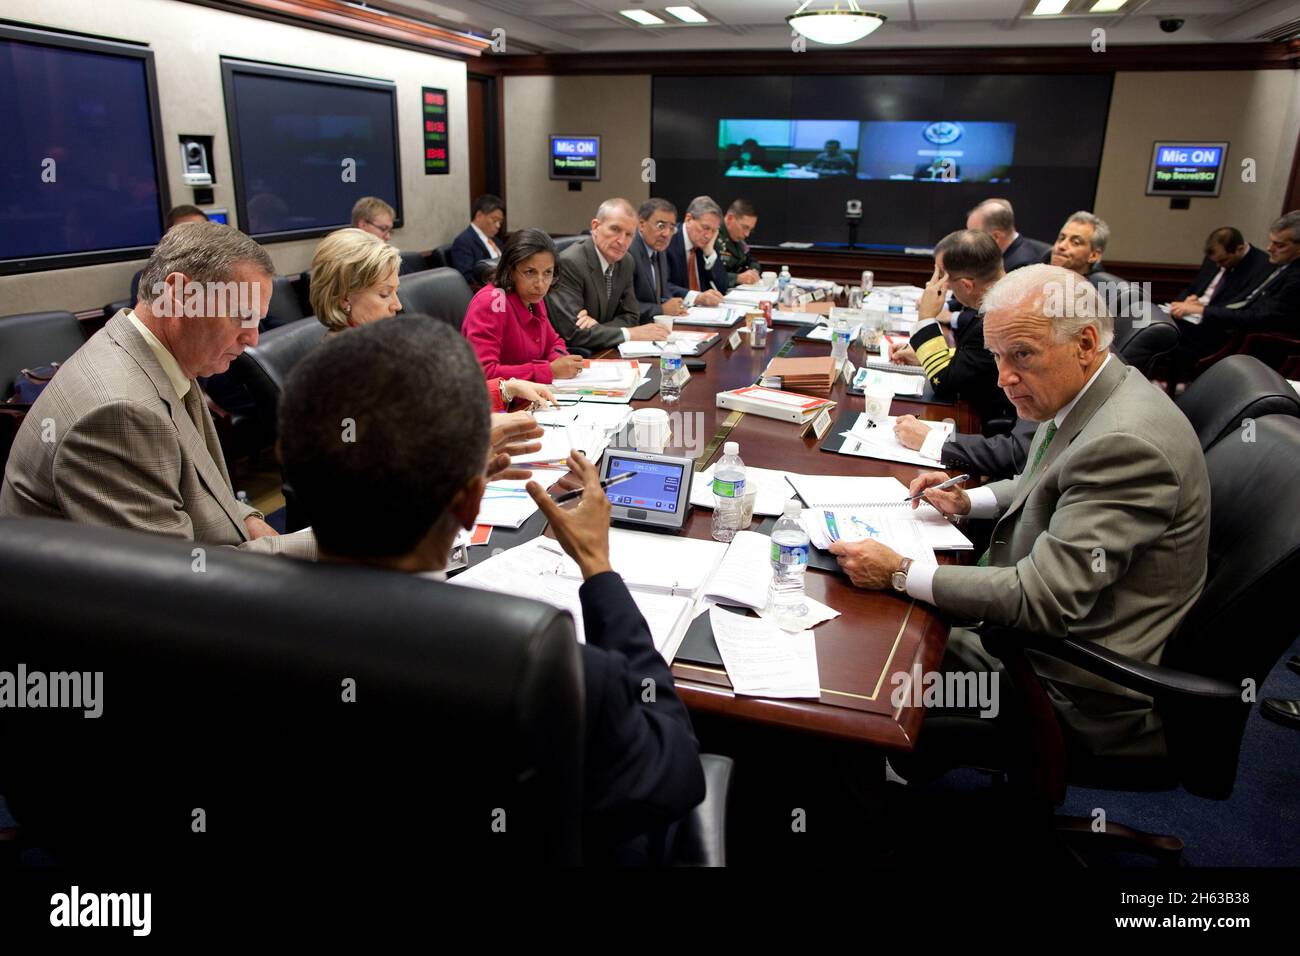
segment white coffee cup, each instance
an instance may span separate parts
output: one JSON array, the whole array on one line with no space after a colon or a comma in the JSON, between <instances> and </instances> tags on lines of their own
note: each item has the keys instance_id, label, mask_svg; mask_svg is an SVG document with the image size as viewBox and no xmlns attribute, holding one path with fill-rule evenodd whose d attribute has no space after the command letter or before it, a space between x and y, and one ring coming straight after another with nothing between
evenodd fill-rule
<instances>
[{"instance_id":1,"label":"white coffee cup","mask_svg":"<svg viewBox=\"0 0 1300 956\"><path fill-rule=\"evenodd\" d=\"M635 444L638 451L662 453L668 442L670 431L669 415L665 410L658 408L641 408L632 414L633 435Z\"/></svg>"},{"instance_id":2,"label":"white coffee cup","mask_svg":"<svg viewBox=\"0 0 1300 956\"><path fill-rule=\"evenodd\" d=\"M671 334L673 330L674 317L666 315L658 315L653 318L654 324L661 326L667 333Z\"/></svg>"},{"instance_id":3,"label":"white coffee cup","mask_svg":"<svg viewBox=\"0 0 1300 956\"><path fill-rule=\"evenodd\" d=\"M778 277L776 272L770 271L761 272L761 282L764 288L769 289L775 288Z\"/></svg>"}]
</instances>

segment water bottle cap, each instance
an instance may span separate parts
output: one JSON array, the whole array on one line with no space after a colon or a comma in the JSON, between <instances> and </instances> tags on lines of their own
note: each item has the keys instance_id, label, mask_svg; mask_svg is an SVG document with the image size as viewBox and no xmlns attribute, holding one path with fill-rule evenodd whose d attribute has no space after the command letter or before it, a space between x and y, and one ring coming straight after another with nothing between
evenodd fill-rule
<instances>
[{"instance_id":1,"label":"water bottle cap","mask_svg":"<svg viewBox=\"0 0 1300 956\"><path fill-rule=\"evenodd\" d=\"M785 502L783 514L786 517L792 517L797 518L801 515L802 506L801 502L795 498L791 498Z\"/></svg>"},{"instance_id":2,"label":"water bottle cap","mask_svg":"<svg viewBox=\"0 0 1300 956\"><path fill-rule=\"evenodd\" d=\"M739 453L739 449L738 442L733 441L729 441L723 444L724 455L737 456Z\"/></svg>"}]
</instances>

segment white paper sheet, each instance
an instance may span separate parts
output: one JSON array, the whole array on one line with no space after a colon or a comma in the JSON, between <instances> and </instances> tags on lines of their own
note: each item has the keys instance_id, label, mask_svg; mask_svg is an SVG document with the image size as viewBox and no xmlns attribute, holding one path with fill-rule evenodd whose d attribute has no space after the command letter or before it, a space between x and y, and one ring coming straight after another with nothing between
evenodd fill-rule
<instances>
[{"instance_id":1,"label":"white paper sheet","mask_svg":"<svg viewBox=\"0 0 1300 956\"><path fill-rule=\"evenodd\" d=\"M790 633L763 619L745 617L714 607L709 612L713 634L735 693L739 695L785 698L820 698L820 685L814 636L811 630Z\"/></svg>"},{"instance_id":2,"label":"white paper sheet","mask_svg":"<svg viewBox=\"0 0 1300 956\"><path fill-rule=\"evenodd\" d=\"M786 478L788 472L748 466L746 470L747 491L751 484L757 487L754 515L775 516L782 514L784 503L793 496L794 492ZM690 503L695 506L710 509L714 507L715 499L711 489L716 463L694 475L691 490Z\"/></svg>"}]
</instances>

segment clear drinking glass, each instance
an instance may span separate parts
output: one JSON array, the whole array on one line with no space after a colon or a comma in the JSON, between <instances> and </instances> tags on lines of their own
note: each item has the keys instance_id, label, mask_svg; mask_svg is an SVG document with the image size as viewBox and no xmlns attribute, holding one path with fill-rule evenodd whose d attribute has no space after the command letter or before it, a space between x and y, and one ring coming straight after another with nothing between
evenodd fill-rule
<instances>
[{"instance_id":1,"label":"clear drinking glass","mask_svg":"<svg viewBox=\"0 0 1300 956\"><path fill-rule=\"evenodd\" d=\"M874 286L874 273L869 270L864 270L861 275L861 288L864 299L870 292Z\"/></svg>"}]
</instances>

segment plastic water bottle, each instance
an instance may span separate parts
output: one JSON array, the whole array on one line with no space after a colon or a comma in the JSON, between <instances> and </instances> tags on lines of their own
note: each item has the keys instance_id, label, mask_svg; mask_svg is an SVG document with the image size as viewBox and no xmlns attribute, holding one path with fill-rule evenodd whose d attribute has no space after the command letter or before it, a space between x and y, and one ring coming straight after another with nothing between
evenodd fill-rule
<instances>
[{"instance_id":1,"label":"plastic water bottle","mask_svg":"<svg viewBox=\"0 0 1300 956\"><path fill-rule=\"evenodd\" d=\"M678 346L669 340L663 347L660 360L661 381L660 386L660 396L665 403L675 403L680 399L681 385L682 358Z\"/></svg>"},{"instance_id":2,"label":"plastic water bottle","mask_svg":"<svg viewBox=\"0 0 1300 956\"><path fill-rule=\"evenodd\" d=\"M745 466L739 455L738 442L730 441L724 444L724 454L715 467L712 488L715 499L712 521L712 537L717 541L730 542L740 528L746 479Z\"/></svg>"},{"instance_id":3,"label":"plastic water bottle","mask_svg":"<svg viewBox=\"0 0 1300 956\"><path fill-rule=\"evenodd\" d=\"M832 351L831 353L837 367L842 367L847 357L849 345L852 333L844 315L839 313L833 321L831 333Z\"/></svg>"},{"instance_id":4,"label":"plastic water bottle","mask_svg":"<svg viewBox=\"0 0 1300 956\"><path fill-rule=\"evenodd\" d=\"M781 295L781 301L784 301L784 294L791 281L791 274L788 265L783 265L778 277L778 291Z\"/></svg>"},{"instance_id":5,"label":"plastic water bottle","mask_svg":"<svg viewBox=\"0 0 1300 956\"><path fill-rule=\"evenodd\" d=\"M799 519L801 506L798 500L792 499L786 502L783 515L772 529L770 554L773 573L769 594L769 606L778 623L784 625L798 625L807 616L808 610L805 598L805 576L809 555L809 537Z\"/></svg>"},{"instance_id":6,"label":"plastic water bottle","mask_svg":"<svg viewBox=\"0 0 1300 956\"><path fill-rule=\"evenodd\" d=\"M900 328L897 322L902 320L904 311L902 298L895 292L890 293L888 310L890 322L890 331Z\"/></svg>"}]
</instances>

